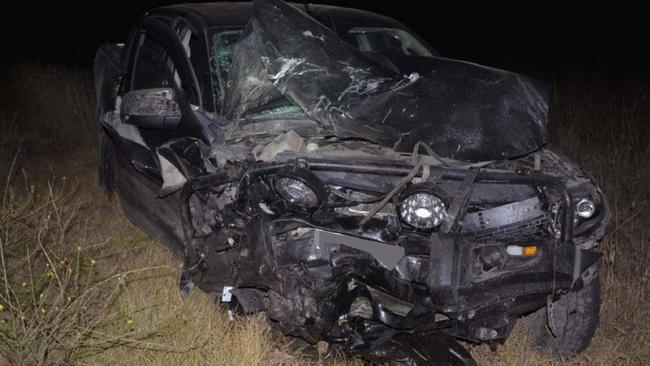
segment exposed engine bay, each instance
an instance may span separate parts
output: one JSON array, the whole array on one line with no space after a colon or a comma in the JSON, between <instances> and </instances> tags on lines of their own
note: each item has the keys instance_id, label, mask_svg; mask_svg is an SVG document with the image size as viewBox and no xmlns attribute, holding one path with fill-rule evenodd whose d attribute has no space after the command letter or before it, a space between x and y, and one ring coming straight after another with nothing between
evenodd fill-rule
<instances>
[{"instance_id":1,"label":"exposed engine bay","mask_svg":"<svg viewBox=\"0 0 650 366\"><path fill-rule=\"evenodd\" d=\"M185 220L193 244L186 248L187 279L205 289L221 292L227 290L246 314L266 310L270 320L286 333L314 342L324 339L358 352L375 361L389 360L397 350L390 339L397 335L430 334L420 351L438 353L452 347L464 363L472 357L444 333L474 342L503 342L518 317L545 305L549 299L580 285L584 273L599 259L593 249L604 228L596 224L607 214L598 191L588 178L549 147L521 159L493 163L479 168L472 165L454 168L437 164L428 155L392 154L381 147L364 141L339 141L335 139L304 139L293 131L271 138L241 140L238 157L245 156L249 159L218 161L219 150L203 151L202 160L216 163L210 179L197 178L185 184L180 198L188 202ZM602 209L589 221L566 209L584 198ZM201 156L201 144L195 141L181 149ZM465 364L452 359L449 364Z\"/></svg>"}]
</instances>

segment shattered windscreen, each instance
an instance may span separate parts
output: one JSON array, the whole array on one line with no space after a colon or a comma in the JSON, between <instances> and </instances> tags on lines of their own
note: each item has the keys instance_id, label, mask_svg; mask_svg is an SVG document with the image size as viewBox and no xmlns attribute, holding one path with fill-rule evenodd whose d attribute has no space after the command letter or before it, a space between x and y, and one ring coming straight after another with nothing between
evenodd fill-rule
<instances>
[{"instance_id":1,"label":"shattered windscreen","mask_svg":"<svg viewBox=\"0 0 650 366\"><path fill-rule=\"evenodd\" d=\"M388 27L350 27L339 30L342 39L360 51L366 53L386 54L421 57L433 57L432 52L415 37L406 30ZM211 37L211 53L210 65L217 108L220 111L223 107L225 90L235 46L241 38L243 29L230 29L226 30L218 28L210 29ZM254 120L265 119L302 117L307 116L301 108L292 104L285 99L280 105L268 106L262 110L247 114L247 118ZM303 33L308 36L313 36L308 31Z\"/></svg>"},{"instance_id":2,"label":"shattered windscreen","mask_svg":"<svg viewBox=\"0 0 650 366\"><path fill-rule=\"evenodd\" d=\"M255 0L253 16L234 47L224 93L222 115L233 121L270 106L286 108L290 105L299 107L300 111L321 125L323 129L341 138L362 138L404 152L410 152L420 140L442 157L465 161L496 160L524 155L541 147L545 142L545 126L548 109L547 89L538 82L517 74L456 60L435 57L425 52L403 33L376 35L380 29L364 28L361 24L347 36L361 38L352 46L337 34L302 11L280 0ZM362 50L373 45L382 45L384 52L375 57ZM417 58L419 66L408 69L408 57ZM400 55L394 55L395 50L401 50Z\"/></svg>"},{"instance_id":3,"label":"shattered windscreen","mask_svg":"<svg viewBox=\"0 0 650 366\"><path fill-rule=\"evenodd\" d=\"M362 52L390 54L409 56L426 57L434 57L430 50L420 42L411 34L404 30L395 28L379 27L353 27L346 31L342 37L346 42L354 46Z\"/></svg>"}]
</instances>

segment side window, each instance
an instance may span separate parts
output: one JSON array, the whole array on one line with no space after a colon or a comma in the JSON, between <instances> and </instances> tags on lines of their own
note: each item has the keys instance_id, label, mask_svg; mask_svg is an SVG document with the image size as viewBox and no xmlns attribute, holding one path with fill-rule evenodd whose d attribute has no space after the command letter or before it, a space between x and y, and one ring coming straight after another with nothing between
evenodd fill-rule
<instances>
[{"instance_id":1,"label":"side window","mask_svg":"<svg viewBox=\"0 0 650 366\"><path fill-rule=\"evenodd\" d=\"M220 30L212 33L211 42L209 49L210 55L210 68L214 94L217 110L220 110L223 105L226 85L231 64L234 48L236 44L240 39L243 31L238 29L236 30Z\"/></svg>"},{"instance_id":2,"label":"side window","mask_svg":"<svg viewBox=\"0 0 650 366\"><path fill-rule=\"evenodd\" d=\"M145 36L141 41L136 57L132 78L131 90L135 90L166 87L172 87L178 91L180 88L180 79L177 74L172 60L162 46L152 39Z\"/></svg>"}]
</instances>

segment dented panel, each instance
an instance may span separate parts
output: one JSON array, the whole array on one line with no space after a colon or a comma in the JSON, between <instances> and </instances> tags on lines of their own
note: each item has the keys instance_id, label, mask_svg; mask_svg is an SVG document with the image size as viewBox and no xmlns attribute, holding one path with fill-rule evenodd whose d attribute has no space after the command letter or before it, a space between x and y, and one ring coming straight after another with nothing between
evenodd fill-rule
<instances>
[{"instance_id":1,"label":"dented panel","mask_svg":"<svg viewBox=\"0 0 650 366\"><path fill-rule=\"evenodd\" d=\"M145 17L150 24L159 15L187 16L200 31L202 50L192 50L192 55L206 55L211 73L194 73L199 80L187 80L189 72L178 76L174 101L152 98L160 106L141 124L128 124L119 104L129 88L120 83L132 61L121 54L124 47L104 46L98 53L95 70L101 126L110 138L102 140L102 181L111 181L129 218L150 234L167 242L184 263L178 287L184 296L195 286L219 294L222 303L244 313L265 311L271 323L285 333L314 343L325 340L336 350L374 362L416 365L474 365L472 357L454 338L478 342L504 342L518 318L549 305L555 310L566 296L576 296L598 282L599 244L611 215L603 193L579 166L546 144L545 129L548 112L547 89L541 83L513 73L438 56L392 19L357 10L315 5L291 5L278 0L256 0L252 3L196 4L159 8ZM410 42L411 51L377 52L364 37L384 31L396 41ZM206 90L195 83L212 86L216 110L188 103L186 90ZM562 320L550 314L554 329L561 329ZM355 45L347 36L361 37ZM332 25L349 24L349 29Z\"/></svg>"},{"instance_id":2,"label":"dented panel","mask_svg":"<svg viewBox=\"0 0 650 366\"><path fill-rule=\"evenodd\" d=\"M253 14L242 39L235 49L226 95L226 115L237 120L248 112L272 103L283 97L290 103L297 105L311 118L319 122L323 128L339 137L363 138L404 152L411 151L418 141L426 142L439 156L466 161L486 161L521 156L539 148L545 143L545 128L548 112L548 89L539 82L517 74L461 61L436 57L426 58L426 72L392 71L343 41L331 30L301 11L281 1L256 1Z\"/></svg>"}]
</instances>

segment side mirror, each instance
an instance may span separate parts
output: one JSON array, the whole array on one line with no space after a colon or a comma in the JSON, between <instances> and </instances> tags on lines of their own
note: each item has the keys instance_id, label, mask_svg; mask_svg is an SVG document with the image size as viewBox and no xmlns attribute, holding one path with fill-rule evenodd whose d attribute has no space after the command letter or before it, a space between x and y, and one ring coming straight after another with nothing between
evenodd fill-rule
<instances>
[{"instance_id":1,"label":"side mirror","mask_svg":"<svg viewBox=\"0 0 650 366\"><path fill-rule=\"evenodd\" d=\"M175 91L171 88L155 88L151 89L144 89L131 91L125 94L122 101L121 114L123 122L129 124L139 127L165 129L173 129L177 127L182 117L181 111L178 104L175 100Z\"/></svg>"}]
</instances>

